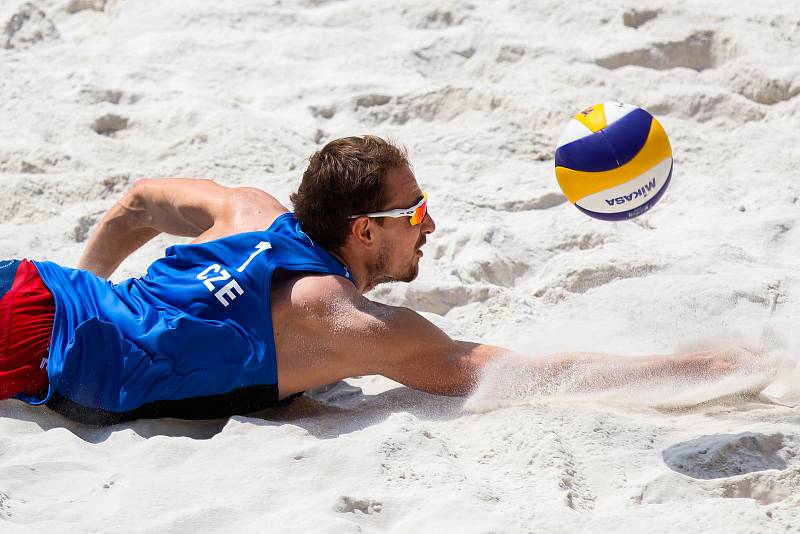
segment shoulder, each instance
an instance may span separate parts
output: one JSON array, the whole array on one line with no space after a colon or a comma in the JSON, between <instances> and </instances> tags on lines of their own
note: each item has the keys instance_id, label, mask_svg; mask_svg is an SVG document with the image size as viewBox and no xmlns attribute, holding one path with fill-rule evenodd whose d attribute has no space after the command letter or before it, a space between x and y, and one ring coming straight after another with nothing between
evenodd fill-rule
<instances>
[{"instance_id":1,"label":"shoulder","mask_svg":"<svg viewBox=\"0 0 800 534\"><path fill-rule=\"evenodd\" d=\"M270 226L276 218L289 210L271 195L259 189L248 187L228 188L226 201L227 215L230 219L230 224L240 231L262 230Z\"/></svg>"},{"instance_id":2,"label":"shoulder","mask_svg":"<svg viewBox=\"0 0 800 534\"><path fill-rule=\"evenodd\" d=\"M294 314L317 322L334 331L340 331L345 328L356 331L365 328L373 328L380 318L388 313L392 307L373 302L362 295L349 280L341 276L306 273L296 273L280 271L273 278L273 294L279 298L293 310Z\"/></svg>"},{"instance_id":3,"label":"shoulder","mask_svg":"<svg viewBox=\"0 0 800 534\"><path fill-rule=\"evenodd\" d=\"M309 273L297 273L282 271L275 274L272 284L283 286L288 290L292 306L311 311L325 312L337 306L350 307L363 298L358 292L350 281L340 276Z\"/></svg>"},{"instance_id":4,"label":"shoulder","mask_svg":"<svg viewBox=\"0 0 800 534\"><path fill-rule=\"evenodd\" d=\"M232 187L227 188L229 200L233 201L242 206L247 206L269 208L279 209L283 211L288 211L286 207L281 204L277 199L268 193L260 189L251 187Z\"/></svg>"}]
</instances>

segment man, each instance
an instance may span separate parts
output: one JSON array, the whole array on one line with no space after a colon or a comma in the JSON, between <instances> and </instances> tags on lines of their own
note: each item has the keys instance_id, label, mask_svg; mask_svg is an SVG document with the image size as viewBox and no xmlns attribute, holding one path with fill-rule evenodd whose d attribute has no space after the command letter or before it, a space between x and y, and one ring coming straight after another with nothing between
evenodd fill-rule
<instances>
[{"instance_id":1,"label":"man","mask_svg":"<svg viewBox=\"0 0 800 534\"><path fill-rule=\"evenodd\" d=\"M0 398L16 397L34 404L44 403L77 421L107 423L145 417L211 418L251 412L287 401L303 391L356 375L380 374L417 389L441 395L465 395L473 389L486 366L510 354L505 348L454 340L413 310L375 303L362 295L384 281L411 281L417 276L423 246L436 227L404 151L376 136L336 139L313 155L297 192L292 195L294 214L264 191L250 188L228 188L204 179L142 179L105 214L88 242L76 271L48 262L10 261L0 266ZM588 368L583 386L611 387L650 376L711 377L735 371L750 359L748 351L728 350L664 357L626 358L589 354L566 354L532 360L506 358L512 365L527 366L532 381L543 391ZM195 238L191 244L169 247L144 276L113 285L106 280L127 256L161 232Z\"/></svg>"}]
</instances>

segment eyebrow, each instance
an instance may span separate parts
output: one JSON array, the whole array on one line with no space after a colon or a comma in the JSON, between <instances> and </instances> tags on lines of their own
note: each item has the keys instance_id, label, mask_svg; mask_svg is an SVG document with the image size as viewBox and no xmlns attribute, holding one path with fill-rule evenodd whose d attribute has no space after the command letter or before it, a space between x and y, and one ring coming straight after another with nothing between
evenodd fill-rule
<instances>
[{"instance_id":1,"label":"eyebrow","mask_svg":"<svg viewBox=\"0 0 800 534\"><path fill-rule=\"evenodd\" d=\"M422 200L424 195L423 195L421 191L417 197L416 196L414 201L409 204L402 206L400 209L408 208L417 204Z\"/></svg>"},{"instance_id":2,"label":"eyebrow","mask_svg":"<svg viewBox=\"0 0 800 534\"><path fill-rule=\"evenodd\" d=\"M423 193L417 184L413 192L415 195L413 202L407 203L404 201L400 201L404 204L395 208L387 208L390 209L404 209L412 206L418 203L423 197Z\"/></svg>"},{"instance_id":3,"label":"eyebrow","mask_svg":"<svg viewBox=\"0 0 800 534\"><path fill-rule=\"evenodd\" d=\"M416 186L413 191L415 195L415 202L419 202L419 200L421 200L423 196L423 192L418 183Z\"/></svg>"}]
</instances>

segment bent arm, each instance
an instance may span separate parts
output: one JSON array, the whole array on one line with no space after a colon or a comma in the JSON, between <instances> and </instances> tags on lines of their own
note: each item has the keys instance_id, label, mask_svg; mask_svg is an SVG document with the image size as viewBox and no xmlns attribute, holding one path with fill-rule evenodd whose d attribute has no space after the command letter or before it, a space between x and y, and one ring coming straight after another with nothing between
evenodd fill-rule
<instances>
[{"instance_id":1,"label":"bent arm","mask_svg":"<svg viewBox=\"0 0 800 534\"><path fill-rule=\"evenodd\" d=\"M227 188L207 179L178 178L138 179L129 191L108 210L89 239L77 266L104 277L109 277L125 258L160 233L197 238L194 242L201 242L240 232L266 228L274 217L287 210L279 202L265 192L250 188Z\"/></svg>"},{"instance_id":2,"label":"bent arm","mask_svg":"<svg viewBox=\"0 0 800 534\"><path fill-rule=\"evenodd\" d=\"M144 224L144 213L130 192L109 209L98 224L96 228L89 238L78 262L78 268L90 271L104 278L108 278L125 258L161 232Z\"/></svg>"}]
</instances>

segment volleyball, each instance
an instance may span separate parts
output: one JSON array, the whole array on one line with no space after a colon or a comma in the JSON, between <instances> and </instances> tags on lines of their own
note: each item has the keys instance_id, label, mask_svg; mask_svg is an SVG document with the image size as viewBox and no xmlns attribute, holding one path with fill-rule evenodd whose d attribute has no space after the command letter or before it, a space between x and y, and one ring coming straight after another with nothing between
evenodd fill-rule
<instances>
[{"instance_id":1,"label":"volleyball","mask_svg":"<svg viewBox=\"0 0 800 534\"><path fill-rule=\"evenodd\" d=\"M672 176L673 163L671 146L665 130L651 114L638 107L616 102L606 102L586 108L569 121L558 141L555 158L555 172L559 185L567 199L584 213L597 219L615 221L630 219L646 212L656 204L666 191Z\"/></svg>"}]
</instances>

